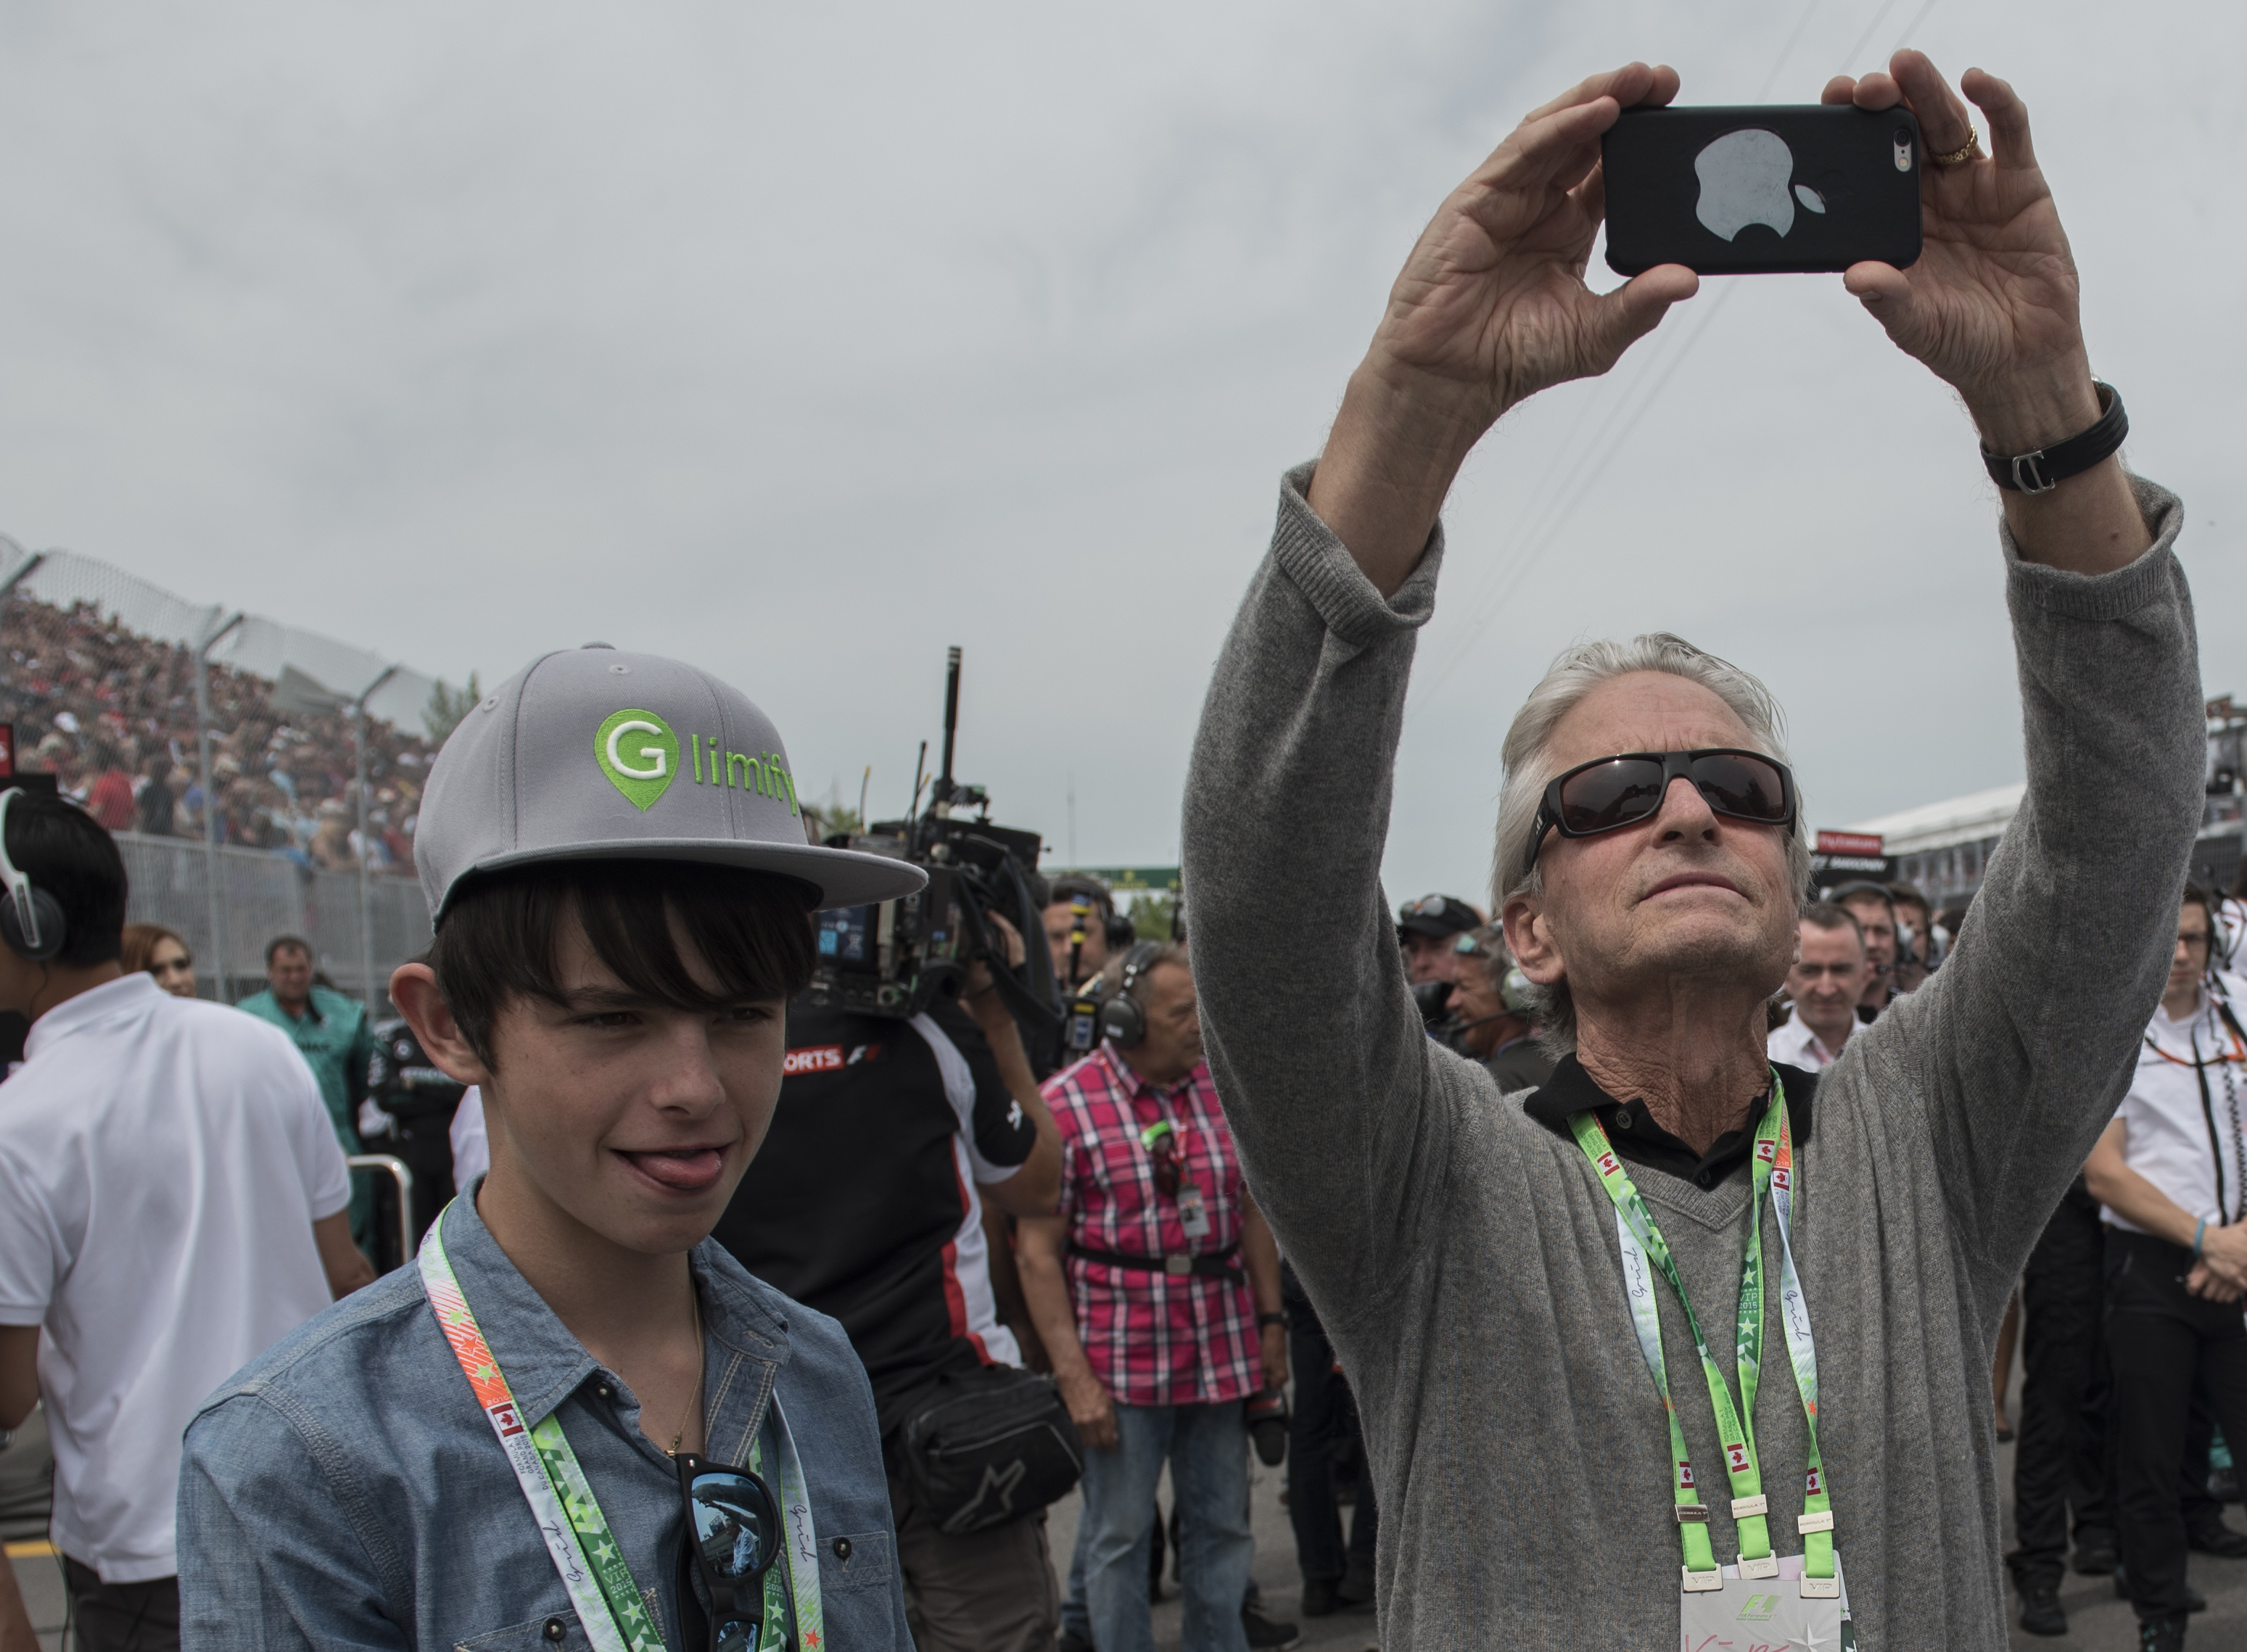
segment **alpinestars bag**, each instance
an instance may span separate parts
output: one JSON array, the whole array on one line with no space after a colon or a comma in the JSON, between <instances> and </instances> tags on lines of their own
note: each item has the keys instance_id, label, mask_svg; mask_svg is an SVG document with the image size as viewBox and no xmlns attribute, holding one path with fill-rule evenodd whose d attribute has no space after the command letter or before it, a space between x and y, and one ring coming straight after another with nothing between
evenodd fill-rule
<instances>
[{"instance_id":1,"label":"alpinestars bag","mask_svg":"<svg viewBox=\"0 0 2247 1652\"><path fill-rule=\"evenodd\" d=\"M1053 1381L1010 1366L994 1365L944 1376L934 1392L907 1417L900 1431L903 1467L917 1503L928 1519L947 1534L964 1535L1000 1526L1042 1509L1069 1492L1082 1475L1083 1443Z\"/></svg>"}]
</instances>

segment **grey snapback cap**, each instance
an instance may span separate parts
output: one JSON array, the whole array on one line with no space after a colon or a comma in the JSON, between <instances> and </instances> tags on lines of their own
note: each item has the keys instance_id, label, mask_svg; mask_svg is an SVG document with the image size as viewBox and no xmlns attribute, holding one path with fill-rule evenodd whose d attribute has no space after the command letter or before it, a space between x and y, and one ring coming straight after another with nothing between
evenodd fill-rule
<instances>
[{"instance_id":1,"label":"grey snapback cap","mask_svg":"<svg viewBox=\"0 0 2247 1652\"><path fill-rule=\"evenodd\" d=\"M922 870L893 858L807 843L787 753L773 724L746 696L690 664L595 645L542 657L483 699L458 725L435 759L420 806L413 851L433 920L467 877L539 861L606 857L705 862L790 876L816 889L820 908L857 905L908 895L925 884Z\"/></svg>"}]
</instances>

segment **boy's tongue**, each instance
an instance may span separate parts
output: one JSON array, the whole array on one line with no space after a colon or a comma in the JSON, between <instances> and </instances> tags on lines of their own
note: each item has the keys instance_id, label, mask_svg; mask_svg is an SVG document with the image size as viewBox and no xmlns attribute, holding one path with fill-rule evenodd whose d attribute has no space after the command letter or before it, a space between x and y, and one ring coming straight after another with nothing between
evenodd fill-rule
<instances>
[{"instance_id":1,"label":"boy's tongue","mask_svg":"<svg viewBox=\"0 0 2247 1652\"><path fill-rule=\"evenodd\" d=\"M698 1191L711 1185L721 1173L723 1154L714 1147L685 1150L632 1152L624 1155L648 1178L666 1186L682 1191Z\"/></svg>"}]
</instances>

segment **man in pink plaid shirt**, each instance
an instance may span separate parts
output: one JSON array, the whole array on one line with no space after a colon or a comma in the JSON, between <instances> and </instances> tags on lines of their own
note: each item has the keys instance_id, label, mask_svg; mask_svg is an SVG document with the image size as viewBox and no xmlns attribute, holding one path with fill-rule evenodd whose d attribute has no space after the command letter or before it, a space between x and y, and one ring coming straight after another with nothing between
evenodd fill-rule
<instances>
[{"instance_id":1,"label":"man in pink plaid shirt","mask_svg":"<svg viewBox=\"0 0 2247 1652\"><path fill-rule=\"evenodd\" d=\"M1242 1608L1253 1550L1248 1523L1246 1397L1287 1380L1277 1246L1247 1192L1202 1050L1195 989L1183 946L1140 943L1110 966L1103 1047L1042 1086L1063 1142L1062 1189L1056 1215L1020 1223L1019 1264L1026 1298L1071 1413L1089 1448L1083 1479L1085 1593L1093 1642L1103 1652L1152 1652L1147 1583L1155 1485L1167 1458L1178 1507L1185 1652L1247 1652Z\"/></svg>"}]
</instances>

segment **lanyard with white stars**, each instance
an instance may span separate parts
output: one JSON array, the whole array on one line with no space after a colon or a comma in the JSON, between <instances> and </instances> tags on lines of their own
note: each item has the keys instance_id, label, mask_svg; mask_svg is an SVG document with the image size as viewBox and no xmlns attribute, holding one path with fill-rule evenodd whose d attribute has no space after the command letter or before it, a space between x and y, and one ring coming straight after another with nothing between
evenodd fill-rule
<instances>
[{"instance_id":1,"label":"lanyard with white stars","mask_svg":"<svg viewBox=\"0 0 2247 1652\"><path fill-rule=\"evenodd\" d=\"M521 1422L512 1392L483 1336L444 1253L441 1215L431 1226L418 1257L423 1283L437 1320L513 1468L571 1603L596 1652L665 1652L664 1642L560 1423L553 1412L528 1430ZM802 1468L775 1396L775 1412L781 1446L784 1553L766 1580L767 1609L760 1648L784 1646L788 1641L783 1600L791 1595L800 1647L816 1652L823 1647L823 1615L817 1584L816 1538Z\"/></svg>"}]
</instances>

